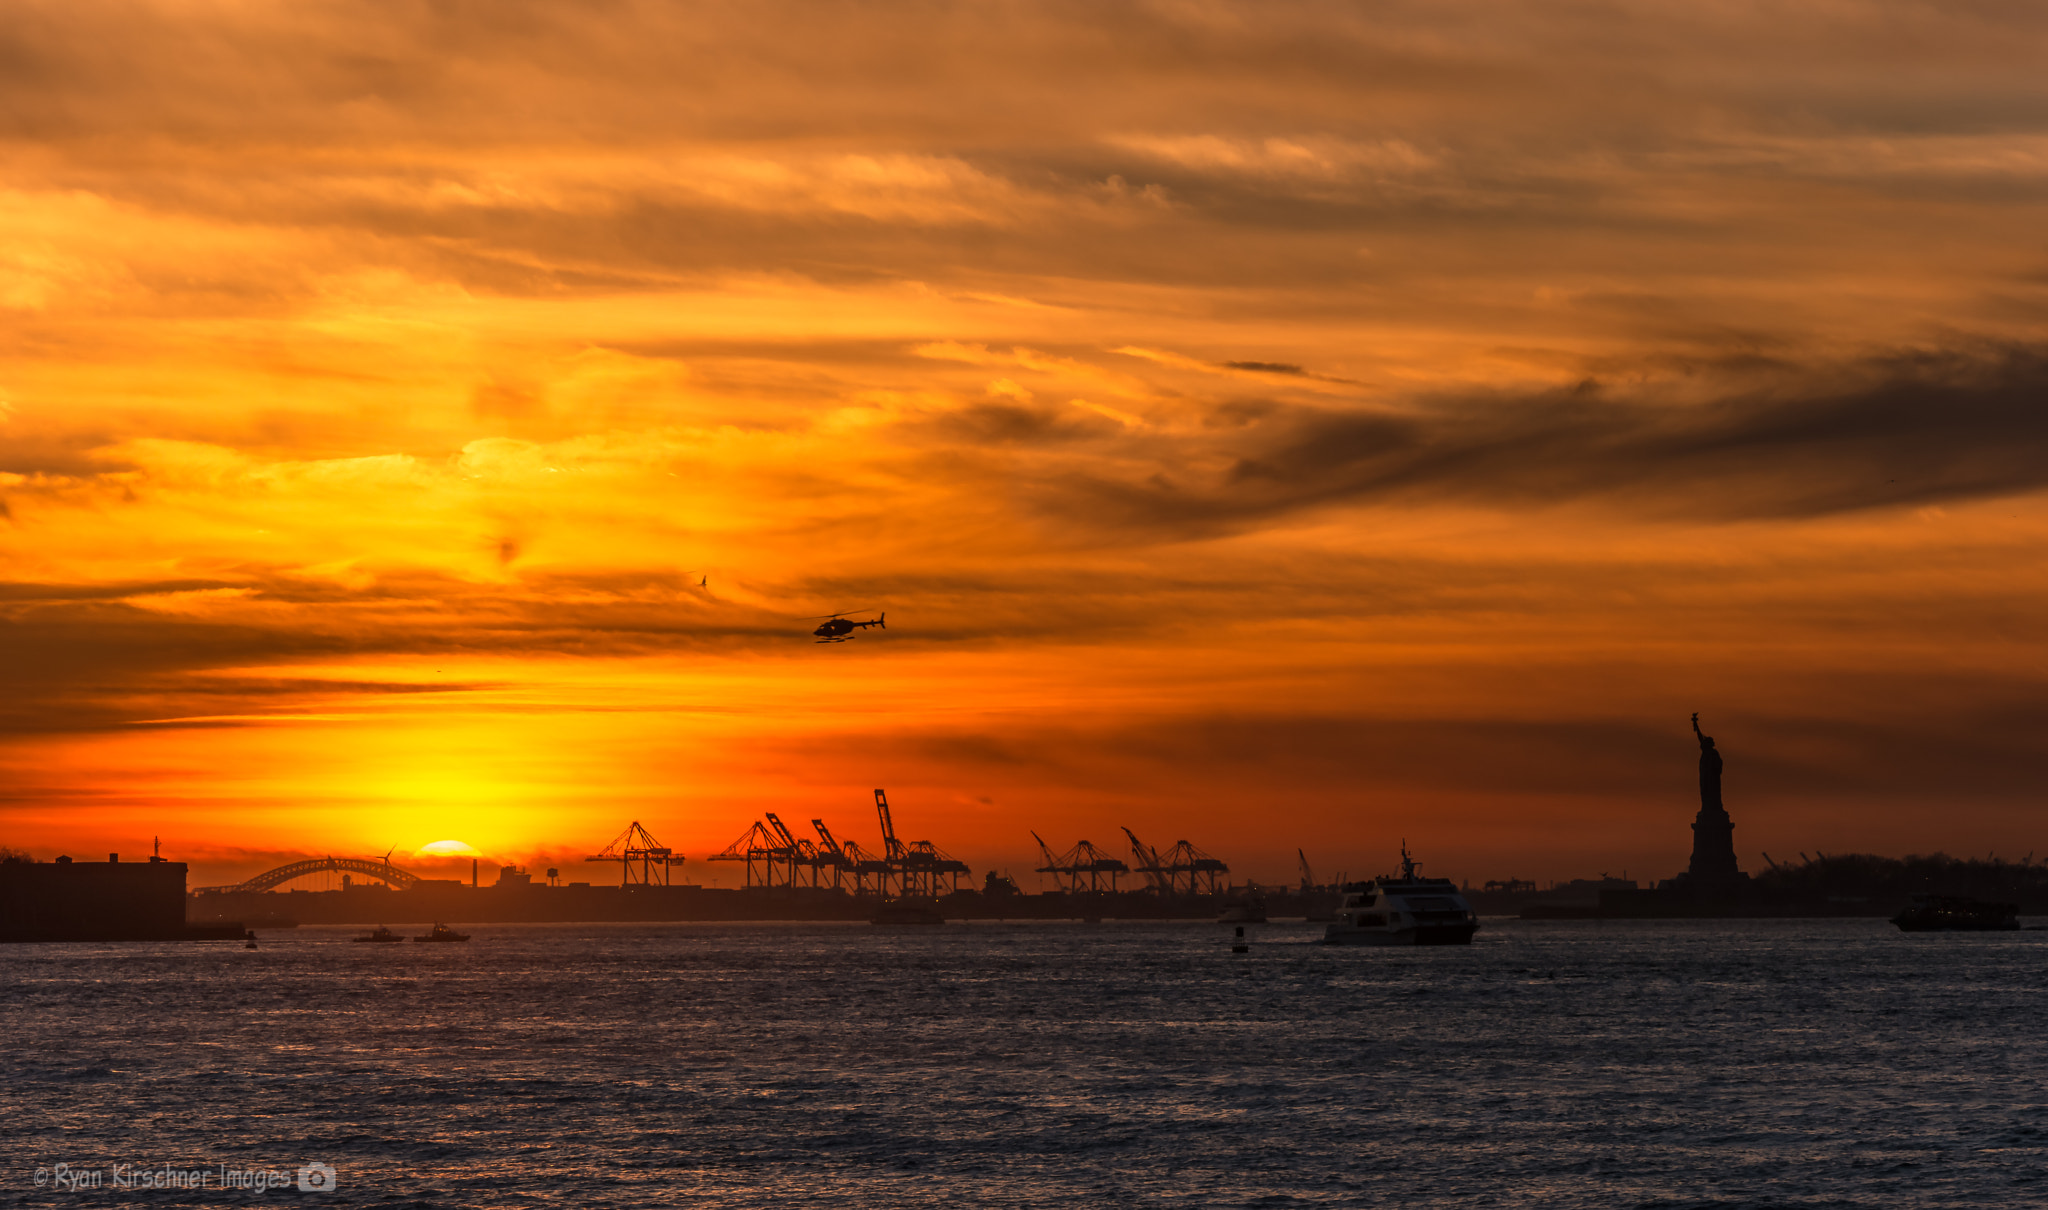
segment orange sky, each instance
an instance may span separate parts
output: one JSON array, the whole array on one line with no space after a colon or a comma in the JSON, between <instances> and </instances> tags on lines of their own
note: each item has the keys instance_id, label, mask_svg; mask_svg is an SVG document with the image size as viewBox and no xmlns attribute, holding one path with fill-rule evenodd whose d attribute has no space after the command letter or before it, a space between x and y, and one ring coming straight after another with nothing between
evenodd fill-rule
<instances>
[{"instance_id":1,"label":"orange sky","mask_svg":"<svg viewBox=\"0 0 2048 1210\"><path fill-rule=\"evenodd\" d=\"M638 819L695 860L768 809L872 844L871 788L886 785L907 834L1029 877L1032 828L1053 842L1190 839L1256 879L1291 879L1297 845L1326 873L1384 869L1405 836L1436 872L1462 877L1666 876L1684 867L1695 800L1692 710L1720 740L1744 867L1803 851L2042 851L2048 435L2048 15L2013 4L1466 4L860 5L25 3L0 26L0 841L41 853L145 852L153 835L209 883L301 853L402 851L454 837L500 859L573 859ZM886 608L889 630L820 647L808 615Z\"/></svg>"}]
</instances>

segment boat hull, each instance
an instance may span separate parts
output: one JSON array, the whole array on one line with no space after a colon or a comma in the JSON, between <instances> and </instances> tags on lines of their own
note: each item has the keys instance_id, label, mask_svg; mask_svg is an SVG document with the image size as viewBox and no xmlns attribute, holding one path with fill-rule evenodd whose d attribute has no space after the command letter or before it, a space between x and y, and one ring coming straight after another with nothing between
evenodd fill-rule
<instances>
[{"instance_id":1,"label":"boat hull","mask_svg":"<svg viewBox=\"0 0 2048 1210\"><path fill-rule=\"evenodd\" d=\"M1326 931L1323 943L1330 945L1400 946L1439 945L1469 945L1478 928L1475 923L1416 926L1393 929L1358 928L1333 925Z\"/></svg>"},{"instance_id":2,"label":"boat hull","mask_svg":"<svg viewBox=\"0 0 2048 1210\"><path fill-rule=\"evenodd\" d=\"M1895 918L1891 921L1903 932L1970 932L1993 931L2018 931L2021 927L2018 919L1975 920L1971 919L1925 920Z\"/></svg>"},{"instance_id":3,"label":"boat hull","mask_svg":"<svg viewBox=\"0 0 2048 1210\"><path fill-rule=\"evenodd\" d=\"M1892 918L1891 922L1903 932L1949 932L2016 931L2020 928L2016 905L1982 901L1966 896L1916 895L1910 905Z\"/></svg>"}]
</instances>

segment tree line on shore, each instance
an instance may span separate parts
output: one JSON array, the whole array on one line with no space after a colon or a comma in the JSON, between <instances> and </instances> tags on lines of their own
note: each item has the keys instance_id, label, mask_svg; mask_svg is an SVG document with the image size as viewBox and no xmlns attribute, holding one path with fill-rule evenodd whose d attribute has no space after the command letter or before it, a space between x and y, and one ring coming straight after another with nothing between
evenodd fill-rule
<instances>
[{"instance_id":1,"label":"tree line on shore","mask_svg":"<svg viewBox=\"0 0 2048 1210\"><path fill-rule=\"evenodd\" d=\"M2017 863L1996 858L1958 858L1939 853L1894 858L1868 854L1802 855L1800 863L1774 862L1754 879L1758 888L1776 896L1804 900L1868 900L1904 902L1911 894L1922 893L1958 895L2014 904L2025 914L2048 914L2048 862L2036 863L2031 853Z\"/></svg>"}]
</instances>

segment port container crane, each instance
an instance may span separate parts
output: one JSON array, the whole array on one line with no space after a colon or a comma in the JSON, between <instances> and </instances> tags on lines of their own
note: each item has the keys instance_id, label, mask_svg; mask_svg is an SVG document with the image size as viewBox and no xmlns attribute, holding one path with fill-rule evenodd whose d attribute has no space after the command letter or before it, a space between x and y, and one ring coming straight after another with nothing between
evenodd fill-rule
<instances>
[{"instance_id":1,"label":"port container crane","mask_svg":"<svg viewBox=\"0 0 2048 1210\"><path fill-rule=\"evenodd\" d=\"M619 862L622 866L622 886L669 885L670 866L681 864L684 859L662 844L636 820L599 853L585 858L586 862ZM654 877L657 870L661 876L658 883Z\"/></svg>"},{"instance_id":2,"label":"port container crane","mask_svg":"<svg viewBox=\"0 0 2048 1210\"><path fill-rule=\"evenodd\" d=\"M1066 857L1075 871L1077 890L1079 873L1087 873L1090 893L1101 891L1100 879L1106 876L1108 880L1108 891L1113 894L1117 892L1117 878L1131 872L1129 866L1121 860L1099 849L1086 839L1082 839Z\"/></svg>"},{"instance_id":3,"label":"port container crane","mask_svg":"<svg viewBox=\"0 0 2048 1210\"><path fill-rule=\"evenodd\" d=\"M906 843L897 838L885 791L879 788L874 793L885 846L885 860L896 877L900 894L904 897L936 898L941 892L943 878L950 884L945 889L957 890L959 878L971 873L966 864L954 859L927 840Z\"/></svg>"},{"instance_id":4,"label":"port container crane","mask_svg":"<svg viewBox=\"0 0 2048 1210\"><path fill-rule=\"evenodd\" d=\"M1215 895L1223 891L1223 878L1230 871L1227 864L1194 846L1183 838L1169 851L1165 865L1170 891L1178 889L1180 877L1185 875L1186 881L1185 893L1191 895L1204 894Z\"/></svg>"},{"instance_id":5,"label":"port container crane","mask_svg":"<svg viewBox=\"0 0 2048 1210\"><path fill-rule=\"evenodd\" d=\"M1104 852L1085 839L1064 854L1055 856L1041 837L1031 831L1048 863L1038 871L1054 874L1056 886L1072 893L1099 893L1103 890L1102 879L1107 876L1109 893L1115 893L1117 877L1130 873L1130 868L1125 862Z\"/></svg>"},{"instance_id":6,"label":"port container crane","mask_svg":"<svg viewBox=\"0 0 2048 1210\"><path fill-rule=\"evenodd\" d=\"M749 829L724 850L707 859L714 862L745 862L744 885L751 888L757 884L757 864L759 868L759 885L770 888L778 885L778 867L787 864L785 854L794 856L764 824L756 820ZM793 886L793 866L780 884Z\"/></svg>"}]
</instances>

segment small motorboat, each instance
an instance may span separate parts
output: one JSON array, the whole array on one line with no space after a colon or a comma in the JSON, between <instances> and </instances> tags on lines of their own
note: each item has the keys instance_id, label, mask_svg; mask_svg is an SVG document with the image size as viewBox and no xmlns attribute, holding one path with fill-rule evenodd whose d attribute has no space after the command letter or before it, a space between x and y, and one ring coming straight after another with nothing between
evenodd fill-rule
<instances>
[{"instance_id":1,"label":"small motorboat","mask_svg":"<svg viewBox=\"0 0 2048 1210\"><path fill-rule=\"evenodd\" d=\"M444 924L436 923L429 934L414 937L415 942L428 943L442 943L467 942L471 935L457 932Z\"/></svg>"},{"instance_id":2,"label":"small motorboat","mask_svg":"<svg viewBox=\"0 0 2048 1210\"><path fill-rule=\"evenodd\" d=\"M351 939L357 943L375 943L382 944L399 943L404 941L404 937L380 925L373 932Z\"/></svg>"}]
</instances>

